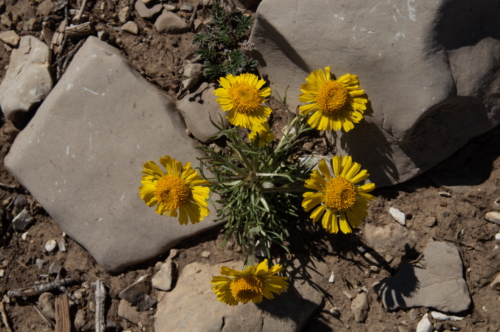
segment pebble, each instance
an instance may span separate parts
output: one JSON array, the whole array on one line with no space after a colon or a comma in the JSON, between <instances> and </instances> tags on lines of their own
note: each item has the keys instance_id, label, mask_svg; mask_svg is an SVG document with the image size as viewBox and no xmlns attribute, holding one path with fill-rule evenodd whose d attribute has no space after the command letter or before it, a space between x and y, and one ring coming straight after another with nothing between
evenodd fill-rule
<instances>
[{"instance_id":1,"label":"pebble","mask_svg":"<svg viewBox=\"0 0 500 332\"><path fill-rule=\"evenodd\" d=\"M396 221L398 221L401 225L405 226L406 224L406 218L405 213L404 213L399 210L395 208L391 207L389 211L389 212L393 217Z\"/></svg>"},{"instance_id":2,"label":"pebble","mask_svg":"<svg viewBox=\"0 0 500 332\"><path fill-rule=\"evenodd\" d=\"M130 8L127 6L125 7L119 11L118 16L120 23L124 24L127 20Z\"/></svg>"},{"instance_id":3,"label":"pebble","mask_svg":"<svg viewBox=\"0 0 500 332\"><path fill-rule=\"evenodd\" d=\"M500 241L500 233L498 233L495 235L495 239L498 241Z\"/></svg>"},{"instance_id":4,"label":"pebble","mask_svg":"<svg viewBox=\"0 0 500 332\"><path fill-rule=\"evenodd\" d=\"M490 284L490 288L491 287L499 291L500 291L500 273L498 273L495 278L493 282Z\"/></svg>"},{"instance_id":5,"label":"pebble","mask_svg":"<svg viewBox=\"0 0 500 332\"><path fill-rule=\"evenodd\" d=\"M143 294L139 299L139 300L137 304L137 311L141 312L143 311L147 311L155 305L156 305L157 301L157 300L152 298L148 295L147 294Z\"/></svg>"},{"instance_id":6,"label":"pebble","mask_svg":"<svg viewBox=\"0 0 500 332\"><path fill-rule=\"evenodd\" d=\"M417 325L416 330L416 332L431 332L433 331L433 327L428 317L428 314L426 313Z\"/></svg>"},{"instance_id":7,"label":"pebble","mask_svg":"<svg viewBox=\"0 0 500 332\"><path fill-rule=\"evenodd\" d=\"M60 271L62 268L62 266L57 262L54 261L49 265L48 274L54 274L59 275Z\"/></svg>"},{"instance_id":8,"label":"pebble","mask_svg":"<svg viewBox=\"0 0 500 332\"><path fill-rule=\"evenodd\" d=\"M0 269L0 277L4 277L5 271L4 269Z\"/></svg>"},{"instance_id":9,"label":"pebble","mask_svg":"<svg viewBox=\"0 0 500 332\"><path fill-rule=\"evenodd\" d=\"M195 63L196 64L187 64L184 68L184 76L188 78L182 81L182 84L185 90L190 90L195 87L198 82L202 79L203 75L203 66L204 65Z\"/></svg>"},{"instance_id":10,"label":"pebble","mask_svg":"<svg viewBox=\"0 0 500 332\"><path fill-rule=\"evenodd\" d=\"M437 224L437 221L435 217L433 217L429 216L431 217L426 217L423 222L424 222L424 224L428 227L432 228L433 227Z\"/></svg>"},{"instance_id":11,"label":"pebble","mask_svg":"<svg viewBox=\"0 0 500 332\"><path fill-rule=\"evenodd\" d=\"M378 273L380 272L380 268L379 268L376 266L372 266L374 265L370 266L370 271L374 273Z\"/></svg>"},{"instance_id":12,"label":"pebble","mask_svg":"<svg viewBox=\"0 0 500 332\"><path fill-rule=\"evenodd\" d=\"M17 47L19 43L20 39L19 35L14 31L12 30L8 31L6 31L0 32L0 40L1 40L6 44L12 47Z\"/></svg>"},{"instance_id":13,"label":"pebble","mask_svg":"<svg viewBox=\"0 0 500 332\"><path fill-rule=\"evenodd\" d=\"M209 258L211 254L209 251L204 251L201 253L201 257L205 258Z\"/></svg>"},{"instance_id":14,"label":"pebble","mask_svg":"<svg viewBox=\"0 0 500 332\"><path fill-rule=\"evenodd\" d=\"M366 319L368 314L369 306L368 295L365 293L361 293L356 296L356 298L352 301L351 306L351 310L354 316L355 320L359 323L363 323Z\"/></svg>"},{"instance_id":15,"label":"pebble","mask_svg":"<svg viewBox=\"0 0 500 332\"><path fill-rule=\"evenodd\" d=\"M409 312L409 317L411 321L412 319L412 321L418 318L419 316L418 317L418 313L415 309L411 309Z\"/></svg>"},{"instance_id":16,"label":"pebble","mask_svg":"<svg viewBox=\"0 0 500 332\"><path fill-rule=\"evenodd\" d=\"M42 270L43 266L45 263L45 261L41 259L36 259L36 264L39 270Z\"/></svg>"},{"instance_id":17,"label":"pebble","mask_svg":"<svg viewBox=\"0 0 500 332\"><path fill-rule=\"evenodd\" d=\"M152 280L152 284L154 288L165 291L168 291L172 289L172 283L174 275L175 265L174 261L173 263L169 257L164 264L162 264L160 269L154 276Z\"/></svg>"},{"instance_id":18,"label":"pebble","mask_svg":"<svg viewBox=\"0 0 500 332\"><path fill-rule=\"evenodd\" d=\"M27 240L28 232L26 232L21 235L22 240L26 241Z\"/></svg>"},{"instance_id":19,"label":"pebble","mask_svg":"<svg viewBox=\"0 0 500 332\"><path fill-rule=\"evenodd\" d=\"M379 261L371 254L368 252L367 251L364 255L365 259L367 259L371 264L376 265L380 265Z\"/></svg>"},{"instance_id":20,"label":"pebble","mask_svg":"<svg viewBox=\"0 0 500 332\"><path fill-rule=\"evenodd\" d=\"M24 231L26 228L34 219L25 208L12 220L13 226L13 228L17 231Z\"/></svg>"},{"instance_id":21,"label":"pebble","mask_svg":"<svg viewBox=\"0 0 500 332\"><path fill-rule=\"evenodd\" d=\"M51 292L46 292L41 294L38 300L38 305L43 314L47 317L53 319L55 319L55 303L54 296Z\"/></svg>"},{"instance_id":22,"label":"pebble","mask_svg":"<svg viewBox=\"0 0 500 332\"><path fill-rule=\"evenodd\" d=\"M176 6L172 4L165 4L164 6L165 10L169 11L173 11L177 10L177 6Z\"/></svg>"},{"instance_id":23,"label":"pebble","mask_svg":"<svg viewBox=\"0 0 500 332\"><path fill-rule=\"evenodd\" d=\"M79 300L83 297L83 290L81 289L77 289L79 290L76 290L73 294L74 297Z\"/></svg>"},{"instance_id":24,"label":"pebble","mask_svg":"<svg viewBox=\"0 0 500 332\"><path fill-rule=\"evenodd\" d=\"M332 315L336 317L339 317L341 313L339 308L338 307L334 307L329 310Z\"/></svg>"},{"instance_id":25,"label":"pebble","mask_svg":"<svg viewBox=\"0 0 500 332\"><path fill-rule=\"evenodd\" d=\"M178 34L183 33L189 31L189 26L182 18L175 14L169 11L164 11L156 20L154 24L156 28L159 33Z\"/></svg>"},{"instance_id":26,"label":"pebble","mask_svg":"<svg viewBox=\"0 0 500 332\"><path fill-rule=\"evenodd\" d=\"M135 35L137 35L139 31L137 24L134 22L130 21L126 23L121 27L121 30L132 34Z\"/></svg>"},{"instance_id":27,"label":"pebble","mask_svg":"<svg viewBox=\"0 0 500 332\"><path fill-rule=\"evenodd\" d=\"M329 279L329 283L334 283L334 279L335 275L334 277L334 272L332 272L330 278Z\"/></svg>"},{"instance_id":28,"label":"pebble","mask_svg":"<svg viewBox=\"0 0 500 332\"><path fill-rule=\"evenodd\" d=\"M451 194L449 192L445 192L441 191L443 192L439 192L439 195L445 197L451 197Z\"/></svg>"},{"instance_id":29,"label":"pebble","mask_svg":"<svg viewBox=\"0 0 500 332\"><path fill-rule=\"evenodd\" d=\"M11 303L10 302L10 297L5 294L3 296L3 302L7 304Z\"/></svg>"},{"instance_id":30,"label":"pebble","mask_svg":"<svg viewBox=\"0 0 500 332\"><path fill-rule=\"evenodd\" d=\"M153 6L150 8L145 5L143 1L136 1L135 4L135 8L141 18L151 18L155 15L159 13L162 9L163 8L161 4L157 4Z\"/></svg>"},{"instance_id":31,"label":"pebble","mask_svg":"<svg viewBox=\"0 0 500 332\"><path fill-rule=\"evenodd\" d=\"M187 2L183 4L180 9L182 11L192 12L194 8L192 4L188 2Z\"/></svg>"},{"instance_id":32,"label":"pebble","mask_svg":"<svg viewBox=\"0 0 500 332\"><path fill-rule=\"evenodd\" d=\"M79 330L85 326L87 322L87 314L85 310L79 310L75 316L74 325L77 330Z\"/></svg>"},{"instance_id":33,"label":"pebble","mask_svg":"<svg viewBox=\"0 0 500 332\"><path fill-rule=\"evenodd\" d=\"M50 253L51 252L55 250L57 246L57 242L54 240L49 240L45 245L45 247L46 251Z\"/></svg>"},{"instance_id":34,"label":"pebble","mask_svg":"<svg viewBox=\"0 0 500 332\"><path fill-rule=\"evenodd\" d=\"M353 299L353 296L349 293L347 291L343 291L343 292L348 299L351 300Z\"/></svg>"},{"instance_id":35,"label":"pebble","mask_svg":"<svg viewBox=\"0 0 500 332\"><path fill-rule=\"evenodd\" d=\"M66 242L64 237L57 239L58 248L59 246L59 251L64 252L66 252Z\"/></svg>"},{"instance_id":36,"label":"pebble","mask_svg":"<svg viewBox=\"0 0 500 332\"><path fill-rule=\"evenodd\" d=\"M496 224L500 226L500 212L493 211L491 212L486 213L485 218L488 221Z\"/></svg>"},{"instance_id":37,"label":"pebble","mask_svg":"<svg viewBox=\"0 0 500 332\"><path fill-rule=\"evenodd\" d=\"M432 317L437 320L443 321L447 320L456 321L460 321L464 319L464 317L453 316L449 316L440 312L432 311L431 314Z\"/></svg>"}]
</instances>

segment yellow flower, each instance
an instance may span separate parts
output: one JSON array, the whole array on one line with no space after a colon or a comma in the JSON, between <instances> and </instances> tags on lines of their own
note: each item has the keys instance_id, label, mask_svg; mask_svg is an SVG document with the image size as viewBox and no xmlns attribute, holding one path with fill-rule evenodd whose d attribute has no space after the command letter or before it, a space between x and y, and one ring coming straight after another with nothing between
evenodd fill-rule
<instances>
[{"instance_id":1,"label":"yellow flower","mask_svg":"<svg viewBox=\"0 0 500 332\"><path fill-rule=\"evenodd\" d=\"M261 303L263 296L268 299L274 299L273 293L280 295L284 289L288 289L287 277L274 276L283 269L282 265L278 264L269 269L267 259L266 259L256 266L249 266L241 272L224 266L221 269L222 276L214 276L211 282L213 291L217 296L218 300L231 306L234 306L240 303L247 304L250 300L254 303Z\"/></svg>"},{"instance_id":2,"label":"yellow flower","mask_svg":"<svg viewBox=\"0 0 500 332\"><path fill-rule=\"evenodd\" d=\"M269 124L266 122L260 125L256 125L251 127L251 131L248 135L249 139L253 142L257 139L257 133L259 138L258 145L261 147L265 145L267 143L269 143L273 141L275 137L273 133L270 130Z\"/></svg>"},{"instance_id":3,"label":"yellow flower","mask_svg":"<svg viewBox=\"0 0 500 332\"><path fill-rule=\"evenodd\" d=\"M325 71L319 70L312 72L306 79L307 83L301 85L302 92L299 96L299 101L307 104L299 107L302 116L314 111L316 112L308 119L308 124L312 127L318 130L333 130L337 131L343 129L347 132L354 128L354 123L359 123L362 119L368 100L363 90L359 90L359 81L356 75L347 74L336 80L331 80L330 67L325 67Z\"/></svg>"},{"instance_id":4,"label":"yellow flower","mask_svg":"<svg viewBox=\"0 0 500 332\"><path fill-rule=\"evenodd\" d=\"M160 164L166 169L166 173L154 162L150 160L143 164L143 168L142 185L139 189L139 193L142 200L149 206L156 206L156 213L162 215L166 214L170 217L177 217L179 212L179 224L188 224L188 218L194 224L204 219L204 217L209 215L208 205L209 189L206 185L210 185L210 182L203 180L199 174L192 168L189 161L183 167L181 162L174 159L169 156L165 156L159 159Z\"/></svg>"},{"instance_id":5,"label":"yellow flower","mask_svg":"<svg viewBox=\"0 0 500 332\"><path fill-rule=\"evenodd\" d=\"M329 169L324 159L321 160L318 165L319 170L313 170L310 179L306 180L305 187L316 190L318 192L307 192L303 194L304 199L302 205L306 212L317 206L311 214L311 217L315 223L323 216L322 221L323 226L329 233L338 233L340 223L340 231L344 233L351 233L353 228L358 227L368 214L367 210L368 204L367 200L372 200L375 198L369 192L375 189L375 183L370 183L359 186L354 185L357 183L366 180L369 176L366 170L360 170L362 165L352 162L352 157L348 156L336 156L332 158L332 167L335 175L332 177Z\"/></svg>"},{"instance_id":6,"label":"yellow flower","mask_svg":"<svg viewBox=\"0 0 500 332\"><path fill-rule=\"evenodd\" d=\"M259 79L255 74L245 73L235 77L230 74L224 78L220 78L219 82L222 87L213 92L218 97L217 100L223 110L229 112L227 117L230 123L236 126L247 128L264 123L273 111L268 107L260 105L265 102L265 98L271 94L271 89L268 87L261 89L265 82L263 79Z\"/></svg>"}]
</instances>

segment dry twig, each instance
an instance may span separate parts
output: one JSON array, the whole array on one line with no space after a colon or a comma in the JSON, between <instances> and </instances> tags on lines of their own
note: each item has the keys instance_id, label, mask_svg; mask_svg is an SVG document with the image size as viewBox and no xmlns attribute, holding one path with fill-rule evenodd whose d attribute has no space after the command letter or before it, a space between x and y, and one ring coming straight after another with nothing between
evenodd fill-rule
<instances>
[{"instance_id":1,"label":"dry twig","mask_svg":"<svg viewBox=\"0 0 500 332\"><path fill-rule=\"evenodd\" d=\"M41 311L34 305L32 306L35 310L48 325L52 327L50 328L54 328L54 325L50 319L48 319L43 313L39 312Z\"/></svg>"},{"instance_id":2,"label":"dry twig","mask_svg":"<svg viewBox=\"0 0 500 332\"><path fill-rule=\"evenodd\" d=\"M58 290L68 295L69 298L76 303L78 303L78 300L74 298L71 294L66 288L66 286L76 283L74 279L69 278L67 279L57 279L47 284L35 285L34 286L10 291L7 292L7 296L11 297L20 298L27 298L27 297L39 295L45 292L53 291L54 290Z\"/></svg>"},{"instance_id":3,"label":"dry twig","mask_svg":"<svg viewBox=\"0 0 500 332\"><path fill-rule=\"evenodd\" d=\"M7 315L5 310L4 303L3 301L0 301L0 311L2 318L3 323L5 326L6 332L12 332L12 331L9 325Z\"/></svg>"}]
</instances>

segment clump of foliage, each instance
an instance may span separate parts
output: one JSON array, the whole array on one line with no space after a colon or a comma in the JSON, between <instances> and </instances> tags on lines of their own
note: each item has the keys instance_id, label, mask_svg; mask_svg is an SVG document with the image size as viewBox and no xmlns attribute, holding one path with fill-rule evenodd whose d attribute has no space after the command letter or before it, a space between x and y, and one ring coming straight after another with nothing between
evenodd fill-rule
<instances>
[{"instance_id":1,"label":"clump of foliage","mask_svg":"<svg viewBox=\"0 0 500 332\"><path fill-rule=\"evenodd\" d=\"M216 2L211 11L211 15L213 23L213 27L208 27L206 32L198 33L194 35L193 43L198 45L199 49L197 52L205 62L204 76L210 79L214 79L231 74L236 75L246 72L252 72L258 64L256 60L247 55L245 51L251 50L251 46L244 39L252 24L253 16L246 16L240 11L236 10L228 13L220 3Z\"/></svg>"}]
</instances>

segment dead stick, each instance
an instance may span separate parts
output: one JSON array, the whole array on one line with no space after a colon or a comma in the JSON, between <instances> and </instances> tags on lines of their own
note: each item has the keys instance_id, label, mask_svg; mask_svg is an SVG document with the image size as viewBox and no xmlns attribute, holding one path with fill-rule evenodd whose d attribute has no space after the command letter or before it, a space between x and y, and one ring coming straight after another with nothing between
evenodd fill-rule
<instances>
[{"instance_id":1,"label":"dead stick","mask_svg":"<svg viewBox=\"0 0 500 332\"><path fill-rule=\"evenodd\" d=\"M69 279L57 279L52 282L46 284L36 285L31 287L13 290L7 292L7 296L12 297L20 298L24 298L28 297L42 294L42 293L54 290L58 290L64 293L69 295L72 301L77 301L70 294L70 292L64 287L73 284L76 282L74 279L67 278Z\"/></svg>"},{"instance_id":2,"label":"dead stick","mask_svg":"<svg viewBox=\"0 0 500 332\"><path fill-rule=\"evenodd\" d=\"M12 331L9 325L7 315L5 310L4 303L2 300L0 303L0 310L2 317L3 325L4 323L7 332L12 332Z\"/></svg>"},{"instance_id":3,"label":"dead stick","mask_svg":"<svg viewBox=\"0 0 500 332\"><path fill-rule=\"evenodd\" d=\"M35 310L48 325L52 327L50 328L54 328L54 324L46 317L45 318L45 314L44 316L34 304L33 306L32 306Z\"/></svg>"},{"instance_id":4,"label":"dead stick","mask_svg":"<svg viewBox=\"0 0 500 332\"><path fill-rule=\"evenodd\" d=\"M63 294L61 297L57 297L55 301L56 321L56 327L55 332L71 332L71 323L69 309L69 305L68 298L67 294Z\"/></svg>"},{"instance_id":5,"label":"dead stick","mask_svg":"<svg viewBox=\"0 0 500 332\"><path fill-rule=\"evenodd\" d=\"M105 300L106 296L106 292L103 284L101 280L97 280L95 283L96 287L95 292L96 310L95 315L95 332L105 332L106 327L104 311Z\"/></svg>"},{"instance_id":6,"label":"dead stick","mask_svg":"<svg viewBox=\"0 0 500 332\"><path fill-rule=\"evenodd\" d=\"M87 3L87 0L83 0L82 4L78 13L73 19L73 22L78 23L80 21L81 17L83 14L85 7Z\"/></svg>"}]
</instances>

